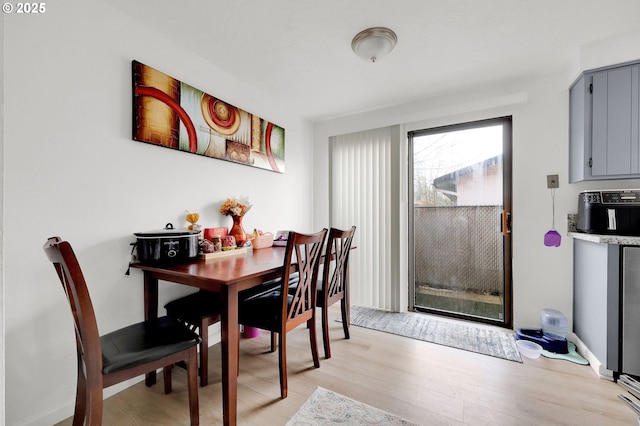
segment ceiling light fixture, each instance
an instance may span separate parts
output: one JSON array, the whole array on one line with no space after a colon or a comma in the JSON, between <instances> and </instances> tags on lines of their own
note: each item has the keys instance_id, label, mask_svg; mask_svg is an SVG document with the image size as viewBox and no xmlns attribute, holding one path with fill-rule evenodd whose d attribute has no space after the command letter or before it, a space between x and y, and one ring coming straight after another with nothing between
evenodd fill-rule
<instances>
[{"instance_id":1,"label":"ceiling light fixture","mask_svg":"<svg viewBox=\"0 0 640 426\"><path fill-rule=\"evenodd\" d=\"M384 57L394 48L397 42L397 35L391 30L384 27L373 27L362 31L355 36L351 44L353 51L364 60L374 62Z\"/></svg>"}]
</instances>

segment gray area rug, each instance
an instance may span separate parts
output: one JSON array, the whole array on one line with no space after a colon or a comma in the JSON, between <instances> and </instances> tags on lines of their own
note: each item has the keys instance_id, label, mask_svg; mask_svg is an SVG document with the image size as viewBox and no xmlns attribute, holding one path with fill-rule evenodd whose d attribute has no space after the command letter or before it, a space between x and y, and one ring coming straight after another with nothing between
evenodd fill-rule
<instances>
[{"instance_id":1,"label":"gray area rug","mask_svg":"<svg viewBox=\"0 0 640 426\"><path fill-rule=\"evenodd\" d=\"M326 389L318 387L291 419L286 426L307 426L312 425L316 426L327 425L383 425L387 426L400 425L414 426L415 424L397 416Z\"/></svg>"},{"instance_id":2,"label":"gray area rug","mask_svg":"<svg viewBox=\"0 0 640 426\"><path fill-rule=\"evenodd\" d=\"M515 342L515 335L485 327L469 325L453 321L441 320L419 313L401 313L358 306L351 306L351 324L358 326L456 348L517 362L523 363Z\"/></svg>"}]
</instances>

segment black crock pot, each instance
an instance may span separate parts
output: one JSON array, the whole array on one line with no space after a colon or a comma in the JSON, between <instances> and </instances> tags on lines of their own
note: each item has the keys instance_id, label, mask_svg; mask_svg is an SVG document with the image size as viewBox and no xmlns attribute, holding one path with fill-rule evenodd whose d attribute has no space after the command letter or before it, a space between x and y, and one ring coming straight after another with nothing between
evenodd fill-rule
<instances>
[{"instance_id":1,"label":"black crock pot","mask_svg":"<svg viewBox=\"0 0 640 426\"><path fill-rule=\"evenodd\" d=\"M174 264L193 260L198 257L199 247L199 231L183 229L174 229L172 224L168 223L164 229L152 231L133 233L137 238L136 246L138 262L145 264Z\"/></svg>"}]
</instances>

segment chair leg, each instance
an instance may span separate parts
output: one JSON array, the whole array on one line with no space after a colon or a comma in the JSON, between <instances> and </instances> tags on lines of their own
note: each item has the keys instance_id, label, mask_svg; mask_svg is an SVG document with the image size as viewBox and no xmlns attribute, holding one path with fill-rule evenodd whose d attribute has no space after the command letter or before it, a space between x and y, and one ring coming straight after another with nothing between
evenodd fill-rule
<instances>
[{"instance_id":1,"label":"chair leg","mask_svg":"<svg viewBox=\"0 0 640 426\"><path fill-rule=\"evenodd\" d=\"M350 312L349 312L346 298L342 298L344 299L341 299L341 310L343 330L344 331L345 339L350 339L349 329L350 323Z\"/></svg>"},{"instance_id":2,"label":"chair leg","mask_svg":"<svg viewBox=\"0 0 640 426\"><path fill-rule=\"evenodd\" d=\"M208 324L203 320L200 325L199 330L201 339L200 348L200 386L203 387L207 386L208 382Z\"/></svg>"},{"instance_id":3,"label":"chair leg","mask_svg":"<svg viewBox=\"0 0 640 426\"><path fill-rule=\"evenodd\" d=\"M275 352L276 348L276 333L272 331L271 332L271 347L270 351L273 352Z\"/></svg>"},{"instance_id":4,"label":"chair leg","mask_svg":"<svg viewBox=\"0 0 640 426\"><path fill-rule=\"evenodd\" d=\"M240 327L239 330L238 340L237 349L237 358L238 368L237 375L239 378L240 372L240 342L242 335L241 331L240 333Z\"/></svg>"},{"instance_id":5,"label":"chair leg","mask_svg":"<svg viewBox=\"0 0 640 426\"><path fill-rule=\"evenodd\" d=\"M327 359L331 358L330 343L329 339L328 320L328 306L321 306L322 328L323 339L325 358Z\"/></svg>"},{"instance_id":6,"label":"chair leg","mask_svg":"<svg viewBox=\"0 0 640 426\"><path fill-rule=\"evenodd\" d=\"M86 390L86 380L83 367L82 361L79 357L78 364L77 380L76 399L75 408L73 420L73 426L83 426L86 414L87 395Z\"/></svg>"},{"instance_id":7,"label":"chair leg","mask_svg":"<svg viewBox=\"0 0 640 426\"><path fill-rule=\"evenodd\" d=\"M313 319L308 320L307 323L309 327L309 333L312 355L315 369L320 367L318 352L316 331L315 316L311 318Z\"/></svg>"},{"instance_id":8,"label":"chair leg","mask_svg":"<svg viewBox=\"0 0 640 426\"><path fill-rule=\"evenodd\" d=\"M195 346L189 350L189 356L186 361L187 369L187 380L190 416L190 422L191 426L199 426L199 413L198 390L198 367L197 350Z\"/></svg>"},{"instance_id":9,"label":"chair leg","mask_svg":"<svg viewBox=\"0 0 640 426\"><path fill-rule=\"evenodd\" d=\"M98 426L102 425L103 407L103 394L102 383L93 383L87 382L86 402L87 406L86 421L86 425L94 425Z\"/></svg>"},{"instance_id":10,"label":"chair leg","mask_svg":"<svg viewBox=\"0 0 640 426\"><path fill-rule=\"evenodd\" d=\"M169 395L172 391L172 375L173 365L168 365L170 366L166 366L163 368L164 388L164 393Z\"/></svg>"},{"instance_id":11,"label":"chair leg","mask_svg":"<svg viewBox=\"0 0 640 426\"><path fill-rule=\"evenodd\" d=\"M282 330L279 334L279 372L280 376L281 398L283 399L287 398L288 392L287 374L286 359L286 331ZM272 341L274 340L272 337Z\"/></svg>"}]
</instances>

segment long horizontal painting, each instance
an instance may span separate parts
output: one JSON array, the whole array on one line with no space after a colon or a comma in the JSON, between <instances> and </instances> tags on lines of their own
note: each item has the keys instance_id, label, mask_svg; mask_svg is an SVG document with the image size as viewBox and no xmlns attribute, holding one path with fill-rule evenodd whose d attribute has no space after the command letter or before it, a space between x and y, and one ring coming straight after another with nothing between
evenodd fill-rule
<instances>
[{"instance_id":1,"label":"long horizontal painting","mask_svg":"<svg viewBox=\"0 0 640 426\"><path fill-rule=\"evenodd\" d=\"M133 87L133 140L153 144L173 149L269 170L284 173L285 143L285 132L283 128L217 98L137 61L132 61Z\"/></svg>"}]
</instances>

